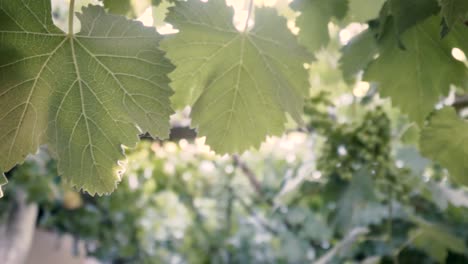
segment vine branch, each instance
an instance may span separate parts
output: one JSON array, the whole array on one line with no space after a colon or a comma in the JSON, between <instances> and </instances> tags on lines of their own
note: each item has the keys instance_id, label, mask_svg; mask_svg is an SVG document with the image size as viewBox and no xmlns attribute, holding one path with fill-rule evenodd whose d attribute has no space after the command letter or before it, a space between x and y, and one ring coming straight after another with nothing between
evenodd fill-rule
<instances>
[{"instance_id":1,"label":"vine branch","mask_svg":"<svg viewBox=\"0 0 468 264\"><path fill-rule=\"evenodd\" d=\"M233 155L233 159L234 165L235 167L239 167L243 173L248 179L251 184L259 196L259 197L263 198L263 191L261 186L257 179L255 174L254 173L245 163L241 161L237 155Z\"/></svg>"}]
</instances>

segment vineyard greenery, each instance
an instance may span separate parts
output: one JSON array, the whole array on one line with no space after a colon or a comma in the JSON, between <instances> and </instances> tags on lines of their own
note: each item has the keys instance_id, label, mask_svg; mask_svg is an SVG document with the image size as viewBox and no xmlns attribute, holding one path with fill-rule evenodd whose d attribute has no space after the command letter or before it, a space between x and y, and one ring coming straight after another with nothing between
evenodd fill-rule
<instances>
[{"instance_id":1,"label":"vineyard greenery","mask_svg":"<svg viewBox=\"0 0 468 264\"><path fill-rule=\"evenodd\" d=\"M464 263L468 262L468 177L467 98L464 92L468 87L468 0L353 0L229 1L221 0L155 1L105 0L86 5L70 0L66 15L57 14L50 0L0 0L0 172L0 182L6 194L0 201L0 214L10 211L15 190L25 190L30 201L39 205L38 226L70 235L85 243L87 255L112 263L342 263ZM144 25L134 18L151 9L154 25ZM196 133L196 137L175 136L177 126Z\"/></svg>"}]
</instances>

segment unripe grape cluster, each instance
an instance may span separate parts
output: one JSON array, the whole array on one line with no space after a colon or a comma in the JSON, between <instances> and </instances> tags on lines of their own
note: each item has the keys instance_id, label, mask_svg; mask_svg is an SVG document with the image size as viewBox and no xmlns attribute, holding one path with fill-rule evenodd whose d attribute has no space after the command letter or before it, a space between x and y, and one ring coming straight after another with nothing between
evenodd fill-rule
<instances>
[{"instance_id":1,"label":"unripe grape cluster","mask_svg":"<svg viewBox=\"0 0 468 264\"><path fill-rule=\"evenodd\" d=\"M351 178L354 173L365 166L376 174L384 174L389 165L390 153L391 127L391 123L387 115L381 107L376 108L366 113L361 123L357 124L342 124L332 123L328 128L323 135L327 138L323 147L321 156L318 161L317 165L319 170L326 175L337 175L343 178Z\"/></svg>"}]
</instances>

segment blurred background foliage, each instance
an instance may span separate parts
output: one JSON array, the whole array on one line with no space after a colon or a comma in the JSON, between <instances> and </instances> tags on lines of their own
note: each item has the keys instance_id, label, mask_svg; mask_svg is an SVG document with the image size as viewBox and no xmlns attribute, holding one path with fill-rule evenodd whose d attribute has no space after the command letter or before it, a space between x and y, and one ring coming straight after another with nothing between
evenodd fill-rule
<instances>
[{"instance_id":1,"label":"blurred background foliage","mask_svg":"<svg viewBox=\"0 0 468 264\"><path fill-rule=\"evenodd\" d=\"M86 253L106 263L468 263L468 191L448 181L447 171L421 156L418 150L416 128L386 100L382 100L373 86L355 79L344 79L339 68L341 46L365 28L363 24L349 22L364 22L376 15L382 1L375 1L374 5L358 4L363 1L352 1L349 15L344 22L329 23L330 43L318 52L317 61L310 65L311 97L305 111L306 128L296 129L293 124L284 136L268 138L260 149L233 156L219 156L210 151L202 139L188 133L164 142L145 139L134 149L128 149L127 169L117 190L111 196L93 197L70 189L62 184L56 172L56 165L44 149L7 174L10 183L4 188L5 196L0 201L0 221L5 221L15 193L21 190L27 193L28 201L40 205L37 226L61 234L69 234L86 245ZM188 130L187 109L173 116L173 130ZM167 27L161 18L170 2L150 9L156 18L152 21L159 29ZM56 24L65 21L65 1L55 1ZM278 1L276 5L280 13L291 19L295 17L285 1ZM149 12L133 6L117 12L136 17ZM147 23L148 17L139 17Z\"/></svg>"}]
</instances>

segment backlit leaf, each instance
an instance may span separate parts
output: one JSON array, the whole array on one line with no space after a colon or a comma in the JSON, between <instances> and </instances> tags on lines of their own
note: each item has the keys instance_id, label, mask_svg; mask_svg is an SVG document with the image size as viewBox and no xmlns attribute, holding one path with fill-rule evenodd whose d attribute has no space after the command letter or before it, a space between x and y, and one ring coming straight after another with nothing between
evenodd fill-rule
<instances>
[{"instance_id":1,"label":"backlit leaf","mask_svg":"<svg viewBox=\"0 0 468 264\"><path fill-rule=\"evenodd\" d=\"M285 19L277 15L275 10L270 8L260 8L255 11L255 24L250 31L240 32L233 26L233 10L225 5L224 0L212 0L206 3L196 1L178 2L170 10L167 21L181 31L163 42L163 48L168 52L168 56L177 66L176 70L170 75L173 81L172 86L177 94L172 98L175 106L180 108L191 104L193 124L198 130L200 136L206 136L206 141L217 153L240 152L252 146L257 146L265 139L266 135L277 135L283 132L287 111L295 120L300 121L304 103L304 98L308 93L309 86L307 72L302 65L314 59L305 50L297 44L295 36L288 30Z\"/></svg>"}]
</instances>

